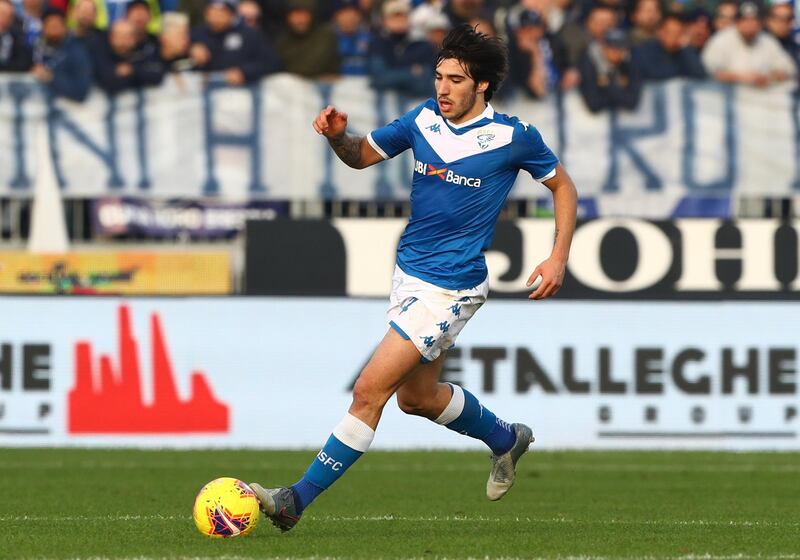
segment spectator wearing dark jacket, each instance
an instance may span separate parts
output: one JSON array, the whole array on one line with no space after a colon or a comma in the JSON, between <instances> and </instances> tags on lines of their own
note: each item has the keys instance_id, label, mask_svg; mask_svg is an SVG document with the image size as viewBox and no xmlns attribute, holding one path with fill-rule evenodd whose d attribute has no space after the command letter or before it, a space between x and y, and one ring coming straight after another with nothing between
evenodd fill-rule
<instances>
[{"instance_id":1,"label":"spectator wearing dark jacket","mask_svg":"<svg viewBox=\"0 0 800 560\"><path fill-rule=\"evenodd\" d=\"M32 63L32 52L15 20L15 9L9 0L0 0L0 72L24 72L30 70Z\"/></svg>"},{"instance_id":2,"label":"spectator wearing dark jacket","mask_svg":"<svg viewBox=\"0 0 800 560\"><path fill-rule=\"evenodd\" d=\"M638 104L641 92L642 81L637 68L630 61L630 55L626 35L622 30L613 29L606 34L604 41L596 41L590 44L578 67L581 75L580 90L588 109L593 112L610 109L634 109Z\"/></svg>"},{"instance_id":3,"label":"spectator wearing dark jacket","mask_svg":"<svg viewBox=\"0 0 800 560\"><path fill-rule=\"evenodd\" d=\"M315 0L289 0L286 18L286 25L276 39L276 46L287 72L310 78L339 75L341 64L337 35L329 24L317 20L317 8Z\"/></svg>"},{"instance_id":4,"label":"spectator wearing dark jacket","mask_svg":"<svg viewBox=\"0 0 800 560\"><path fill-rule=\"evenodd\" d=\"M516 14L514 18L508 20L509 36L509 59L510 65L509 82L527 92L531 96L540 100L559 87L560 75L559 69L561 64L558 48L547 30L545 22L538 12L531 10L523 10Z\"/></svg>"},{"instance_id":5,"label":"spectator wearing dark jacket","mask_svg":"<svg viewBox=\"0 0 800 560\"><path fill-rule=\"evenodd\" d=\"M280 69L280 62L274 50L260 30L248 27L237 21L236 6L231 0L213 0L205 10L205 24L193 30L190 56L197 70L222 73L227 83L233 86L238 86L253 82Z\"/></svg>"},{"instance_id":6,"label":"spectator wearing dark jacket","mask_svg":"<svg viewBox=\"0 0 800 560\"><path fill-rule=\"evenodd\" d=\"M151 49L158 50L159 41L158 36L150 31L152 18L151 7L147 0L130 0L127 5L126 10L126 19L133 25L136 36L137 44L137 50L149 51Z\"/></svg>"},{"instance_id":7,"label":"spectator wearing dark jacket","mask_svg":"<svg viewBox=\"0 0 800 560\"><path fill-rule=\"evenodd\" d=\"M83 101L89 93L92 83L92 67L88 52L81 41L68 36L67 28L64 14L58 10L47 9L42 16L42 32L34 50L34 65L31 73L41 82L47 86L53 95L77 101Z\"/></svg>"},{"instance_id":8,"label":"spectator wearing dark jacket","mask_svg":"<svg viewBox=\"0 0 800 560\"><path fill-rule=\"evenodd\" d=\"M699 79L706 78L706 73L698 52L693 47L688 45L688 37L684 23L678 15L670 14L665 17L658 28L656 39L644 43L633 49L633 62L638 68L644 80L658 81L681 77Z\"/></svg>"},{"instance_id":9,"label":"spectator wearing dark jacket","mask_svg":"<svg viewBox=\"0 0 800 560\"><path fill-rule=\"evenodd\" d=\"M368 74L368 61L372 36L364 21L364 15L361 11L358 0L338 0L335 5L335 9L333 17L335 31L338 39L339 53L341 60L341 75L362 76Z\"/></svg>"},{"instance_id":10,"label":"spectator wearing dark jacket","mask_svg":"<svg viewBox=\"0 0 800 560\"><path fill-rule=\"evenodd\" d=\"M435 53L432 45L426 41L415 41L410 39L409 3L403 0L387 0L382 7L383 20L383 30L374 38L370 58L370 68L371 86L379 90L390 90L399 91L417 97L426 97L433 94L433 68L435 61Z\"/></svg>"},{"instance_id":11,"label":"spectator wearing dark jacket","mask_svg":"<svg viewBox=\"0 0 800 560\"><path fill-rule=\"evenodd\" d=\"M602 41L607 32L620 24L618 12L614 7L606 3L598 2L593 4L584 21L571 21L564 24L555 36L555 39L563 51L565 68L562 74L561 88L565 90L571 89L579 83L580 77L577 67L584 54L592 42Z\"/></svg>"},{"instance_id":12,"label":"spectator wearing dark jacket","mask_svg":"<svg viewBox=\"0 0 800 560\"><path fill-rule=\"evenodd\" d=\"M794 9L791 3L784 0L771 3L765 22L767 31L776 38L783 48L791 57L800 71L800 44L794 34L795 24Z\"/></svg>"},{"instance_id":13,"label":"spectator wearing dark jacket","mask_svg":"<svg viewBox=\"0 0 800 560\"><path fill-rule=\"evenodd\" d=\"M98 85L109 94L115 94L127 90L161 84L165 71L165 66L158 56L158 52L144 52L138 49L136 32L133 26L129 21L122 19L113 23L106 41L96 48L93 59L95 75Z\"/></svg>"},{"instance_id":14,"label":"spectator wearing dark jacket","mask_svg":"<svg viewBox=\"0 0 800 560\"><path fill-rule=\"evenodd\" d=\"M84 43L85 47L91 52L95 47L101 45L105 38L105 33L97 27L97 6L94 0L78 0L74 4L71 14L71 20L68 16L68 27L71 21L73 29L72 36Z\"/></svg>"}]
</instances>

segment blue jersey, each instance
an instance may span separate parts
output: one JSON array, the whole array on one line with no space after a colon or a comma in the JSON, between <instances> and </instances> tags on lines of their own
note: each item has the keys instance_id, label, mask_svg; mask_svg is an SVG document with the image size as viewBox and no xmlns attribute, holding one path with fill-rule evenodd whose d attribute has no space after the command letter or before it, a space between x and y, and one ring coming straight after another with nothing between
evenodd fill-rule
<instances>
[{"instance_id":1,"label":"blue jersey","mask_svg":"<svg viewBox=\"0 0 800 560\"><path fill-rule=\"evenodd\" d=\"M397 248L397 264L406 273L443 288L456 290L475 287L485 280L487 271L483 252L489 248L494 234L495 223L520 169L527 171L539 182L554 177L558 160L534 127L516 118L496 113L489 104L480 116L459 125L450 124L441 116L436 100L430 99L388 125L369 134L368 142L387 160L411 147L415 158L411 197L411 216Z\"/></svg>"}]
</instances>

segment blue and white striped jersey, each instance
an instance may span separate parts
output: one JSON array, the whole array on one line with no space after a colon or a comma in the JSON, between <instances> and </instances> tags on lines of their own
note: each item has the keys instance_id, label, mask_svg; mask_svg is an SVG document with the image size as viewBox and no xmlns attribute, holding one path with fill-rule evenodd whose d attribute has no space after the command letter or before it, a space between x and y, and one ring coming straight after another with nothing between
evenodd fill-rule
<instances>
[{"instance_id":1,"label":"blue and white striped jersey","mask_svg":"<svg viewBox=\"0 0 800 560\"><path fill-rule=\"evenodd\" d=\"M489 248L494 233L495 223L520 169L527 171L539 182L554 177L558 160L542 139L536 128L516 118L497 113L489 104L480 116L459 125L453 125L443 118L434 99L430 99L386 126L373 131L367 138L374 149L387 160L411 147L415 158L411 197L411 217L399 243L396 263L406 273L445 289L467 289L478 285L488 276L483 251Z\"/></svg>"}]
</instances>

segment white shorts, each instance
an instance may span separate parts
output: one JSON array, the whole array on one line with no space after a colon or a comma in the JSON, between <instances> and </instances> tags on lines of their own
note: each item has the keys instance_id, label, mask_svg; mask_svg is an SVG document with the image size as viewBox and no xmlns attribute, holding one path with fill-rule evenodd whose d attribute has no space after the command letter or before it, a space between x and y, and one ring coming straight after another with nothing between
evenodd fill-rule
<instances>
[{"instance_id":1,"label":"white shorts","mask_svg":"<svg viewBox=\"0 0 800 560\"><path fill-rule=\"evenodd\" d=\"M390 326L405 338L412 341L422 356L422 362L433 361L444 351L452 347L458 335L468 321L485 302L489 291L488 278L476 287L462 290L451 290L439 287L407 274L396 265L393 277L390 304L387 315Z\"/></svg>"}]
</instances>

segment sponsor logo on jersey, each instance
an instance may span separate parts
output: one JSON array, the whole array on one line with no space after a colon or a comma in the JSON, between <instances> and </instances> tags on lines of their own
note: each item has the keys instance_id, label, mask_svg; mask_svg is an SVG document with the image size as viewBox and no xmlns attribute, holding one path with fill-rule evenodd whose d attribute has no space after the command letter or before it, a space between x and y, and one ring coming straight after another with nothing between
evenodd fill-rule
<instances>
[{"instance_id":1,"label":"sponsor logo on jersey","mask_svg":"<svg viewBox=\"0 0 800 560\"><path fill-rule=\"evenodd\" d=\"M414 172L427 176L436 176L441 180L446 182L469 187L477 188L481 186L481 178L469 177L457 174L453 171L445 167L441 168L437 168L430 164L426 164L416 159L414 167Z\"/></svg>"},{"instance_id":2,"label":"sponsor logo on jersey","mask_svg":"<svg viewBox=\"0 0 800 560\"><path fill-rule=\"evenodd\" d=\"M440 134L441 136L441 125L437 123L426 127L425 128L433 133Z\"/></svg>"}]
</instances>

